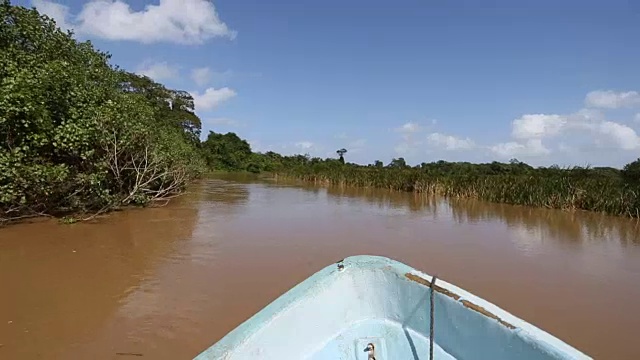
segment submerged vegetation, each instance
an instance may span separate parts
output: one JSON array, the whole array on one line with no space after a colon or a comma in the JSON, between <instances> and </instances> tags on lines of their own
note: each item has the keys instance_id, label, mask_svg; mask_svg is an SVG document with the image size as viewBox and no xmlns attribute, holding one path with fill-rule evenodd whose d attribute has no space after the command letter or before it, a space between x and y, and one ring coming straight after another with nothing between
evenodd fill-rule
<instances>
[{"instance_id":1,"label":"submerged vegetation","mask_svg":"<svg viewBox=\"0 0 640 360\"><path fill-rule=\"evenodd\" d=\"M109 55L95 50L89 42L79 42L56 26L54 21L34 10L11 5L8 0L0 0L0 138L0 222L40 215L65 215L64 219L78 219L75 214L95 214L128 205L142 205L165 200L179 194L190 180L209 170L263 172L319 183L382 188L455 197L470 197L494 202L563 209L582 209L640 218L640 160L628 165L622 170L611 168L534 168L521 162L479 164L436 162L410 167L403 158L394 159L386 166L380 160L365 166L345 162L346 148L337 149L338 158L320 159L302 155L284 156L274 152L254 153L248 142L233 133L221 134L211 131L205 141L200 141L201 122L196 113L193 99L188 92L166 88L146 77L127 72L109 64Z\"/></svg>"}]
</instances>

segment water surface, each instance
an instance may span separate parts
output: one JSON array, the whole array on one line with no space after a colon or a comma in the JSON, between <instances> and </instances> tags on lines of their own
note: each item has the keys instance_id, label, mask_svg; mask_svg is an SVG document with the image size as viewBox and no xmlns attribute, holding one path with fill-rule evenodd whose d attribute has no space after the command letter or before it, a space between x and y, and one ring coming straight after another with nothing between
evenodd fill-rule
<instances>
[{"instance_id":1,"label":"water surface","mask_svg":"<svg viewBox=\"0 0 640 360\"><path fill-rule=\"evenodd\" d=\"M391 257L467 289L549 332L594 357L612 359L640 359L640 350L635 335L640 327L640 311L636 310L640 292L640 225L634 220L581 212L575 213L462 200L447 200L411 194L369 189L310 187L229 177L205 180L193 186L190 193L163 207L118 212L89 223L62 225L49 220L0 228L0 359L124 359L138 355L155 359L190 359L295 284L327 265L352 254L371 254Z\"/></svg>"}]
</instances>

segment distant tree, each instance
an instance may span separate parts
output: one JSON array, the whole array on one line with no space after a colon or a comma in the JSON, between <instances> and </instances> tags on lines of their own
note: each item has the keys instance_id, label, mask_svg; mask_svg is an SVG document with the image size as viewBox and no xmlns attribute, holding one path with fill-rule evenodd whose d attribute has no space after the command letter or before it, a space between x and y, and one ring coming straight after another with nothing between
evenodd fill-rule
<instances>
[{"instance_id":1,"label":"distant tree","mask_svg":"<svg viewBox=\"0 0 640 360\"><path fill-rule=\"evenodd\" d=\"M401 157L396 159L397 158L392 159L392 160L388 166L388 167L393 168L401 168L399 169L405 168L407 167L405 159L402 157Z\"/></svg>"},{"instance_id":2,"label":"distant tree","mask_svg":"<svg viewBox=\"0 0 640 360\"><path fill-rule=\"evenodd\" d=\"M347 151L345 148L342 148L338 150L335 152L339 155L339 159L341 163L344 163L344 154L348 152Z\"/></svg>"},{"instance_id":3,"label":"distant tree","mask_svg":"<svg viewBox=\"0 0 640 360\"><path fill-rule=\"evenodd\" d=\"M238 137L235 133L231 132L225 134L221 134L210 131L207 140L202 143L202 149L208 164L211 168L219 170L245 170L252 153L251 148L248 142ZM256 168L253 166L252 170Z\"/></svg>"},{"instance_id":4,"label":"distant tree","mask_svg":"<svg viewBox=\"0 0 640 360\"><path fill-rule=\"evenodd\" d=\"M640 158L624 166L623 170L622 171L622 175L625 180L631 182L640 182Z\"/></svg>"},{"instance_id":5,"label":"distant tree","mask_svg":"<svg viewBox=\"0 0 640 360\"><path fill-rule=\"evenodd\" d=\"M385 167L384 166L383 162L379 160L375 160L374 165L374 167L379 168Z\"/></svg>"}]
</instances>

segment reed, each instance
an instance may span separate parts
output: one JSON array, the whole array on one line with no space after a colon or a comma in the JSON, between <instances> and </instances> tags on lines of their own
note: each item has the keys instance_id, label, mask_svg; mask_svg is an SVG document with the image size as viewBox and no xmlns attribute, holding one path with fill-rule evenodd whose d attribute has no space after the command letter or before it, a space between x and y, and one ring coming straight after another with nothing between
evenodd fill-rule
<instances>
[{"instance_id":1,"label":"reed","mask_svg":"<svg viewBox=\"0 0 640 360\"><path fill-rule=\"evenodd\" d=\"M393 190L414 192L456 198L473 198L492 202L568 210L586 210L621 216L640 217L640 186L626 182L619 176L605 176L592 172L564 170L547 173L535 171L527 174L467 175L444 175L413 168L401 169L345 166L320 169L309 167L299 167L283 172L279 175L321 184L343 185L361 187L383 188Z\"/></svg>"}]
</instances>

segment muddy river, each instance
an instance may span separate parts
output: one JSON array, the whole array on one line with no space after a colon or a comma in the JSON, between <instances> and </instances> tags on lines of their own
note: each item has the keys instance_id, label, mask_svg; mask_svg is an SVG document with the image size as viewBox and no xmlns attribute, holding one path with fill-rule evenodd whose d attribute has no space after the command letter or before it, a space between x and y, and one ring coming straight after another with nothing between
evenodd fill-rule
<instances>
[{"instance_id":1,"label":"muddy river","mask_svg":"<svg viewBox=\"0 0 640 360\"><path fill-rule=\"evenodd\" d=\"M121 211L89 222L63 226L54 220L41 220L0 228L0 359L190 359L271 301L319 269L348 255L371 254L391 257L471 291L556 336L598 359L640 359L640 344L637 339L640 323L640 222L584 212L574 213L462 200L447 200L381 190L342 188L325 188L228 177L205 180L193 186L188 193L164 207Z\"/></svg>"}]
</instances>

